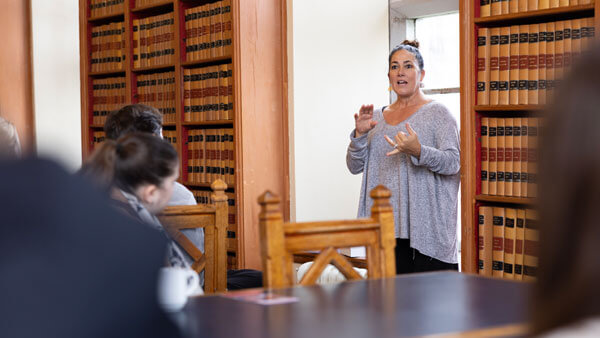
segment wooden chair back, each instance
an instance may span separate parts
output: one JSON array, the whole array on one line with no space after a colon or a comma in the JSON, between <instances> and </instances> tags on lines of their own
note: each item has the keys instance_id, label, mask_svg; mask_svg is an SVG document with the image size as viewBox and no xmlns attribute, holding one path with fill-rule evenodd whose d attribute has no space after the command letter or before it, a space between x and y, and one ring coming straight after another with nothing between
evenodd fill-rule
<instances>
[{"instance_id":1,"label":"wooden chair back","mask_svg":"<svg viewBox=\"0 0 600 338\"><path fill-rule=\"evenodd\" d=\"M225 191L228 185L221 180L215 180L211 186L213 191L212 198L213 203L209 205L168 206L157 216L171 239L175 241L193 260L192 268L197 272L204 271L204 293L210 293L226 291L227 283L227 255L226 242L228 219L228 206ZM194 229L197 228L204 228L204 254L180 231L184 229Z\"/></svg>"},{"instance_id":2,"label":"wooden chair back","mask_svg":"<svg viewBox=\"0 0 600 338\"><path fill-rule=\"evenodd\" d=\"M280 199L268 190L257 199L261 208L259 220L263 269L264 286L270 288L294 286L296 280L293 265L293 254L309 251L320 251L311 267L298 283L302 285L313 285L327 264L332 263L348 280L362 279L347 258L338 253L336 249L362 246L366 247L367 274L369 279L395 276L396 271L394 247L395 240L393 210L389 200L391 194L389 190L380 184L369 193L374 202L371 212L371 218L352 220L328 221L297 223L284 223L279 207Z\"/></svg>"}]
</instances>

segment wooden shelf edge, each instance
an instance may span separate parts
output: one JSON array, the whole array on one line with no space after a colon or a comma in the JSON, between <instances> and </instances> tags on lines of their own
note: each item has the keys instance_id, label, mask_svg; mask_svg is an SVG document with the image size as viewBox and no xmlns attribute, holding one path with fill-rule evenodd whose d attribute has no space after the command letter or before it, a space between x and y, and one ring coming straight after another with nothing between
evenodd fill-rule
<instances>
[{"instance_id":1,"label":"wooden shelf edge","mask_svg":"<svg viewBox=\"0 0 600 338\"><path fill-rule=\"evenodd\" d=\"M475 105L474 110L478 112L489 112L491 111L496 112L500 112L504 111L508 112L521 111L542 111L547 107L544 105L487 105Z\"/></svg>"},{"instance_id":2,"label":"wooden shelf edge","mask_svg":"<svg viewBox=\"0 0 600 338\"><path fill-rule=\"evenodd\" d=\"M90 127L88 128L99 129L103 129L104 127L104 125L92 124L88 126Z\"/></svg>"},{"instance_id":3,"label":"wooden shelf edge","mask_svg":"<svg viewBox=\"0 0 600 338\"><path fill-rule=\"evenodd\" d=\"M233 125L234 121L232 120L215 120L213 121L187 121L182 123L183 126L205 126L224 125Z\"/></svg>"},{"instance_id":4,"label":"wooden shelf edge","mask_svg":"<svg viewBox=\"0 0 600 338\"><path fill-rule=\"evenodd\" d=\"M526 12L500 15L485 17L475 18L474 23L481 26L497 24L506 21L552 16L563 14L571 14L593 10L594 10L596 4L593 3L589 4L554 8L538 10Z\"/></svg>"},{"instance_id":5,"label":"wooden shelf edge","mask_svg":"<svg viewBox=\"0 0 600 338\"><path fill-rule=\"evenodd\" d=\"M172 68L174 69L175 68L175 64L167 64L163 65L158 65L145 67L139 68L134 68L133 67L132 72L145 72L162 70L166 70Z\"/></svg>"},{"instance_id":6,"label":"wooden shelf edge","mask_svg":"<svg viewBox=\"0 0 600 338\"><path fill-rule=\"evenodd\" d=\"M124 12L120 12L118 13L105 15L101 16L91 17L87 19L88 22L93 23L99 21L107 20L115 18L114 19L121 17L124 19Z\"/></svg>"},{"instance_id":7,"label":"wooden shelf edge","mask_svg":"<svg viewBox=\"0 0 600 338\"><path fill-rule=\"evenodd\" d=\"M198 187L211 188L211 183L194 183L185 181L181 181L180 183L186 186L191 187ZM235 189L235 185L233 183L231 184L227 184L227 189L225 190Z\"/></svg>"},{"instance_id":8,"label":"wooden shelf edge","mask_svg":"<svg viewBox=\"0 0 600 338\"><path fill-rule=\"evenodd\" d=\"M137 13L145 11L170 5L174 4L173 0L165 0L167 1L162 1L155 3L143 6L138 7L131 9L132 14L133 13Z\"/></svg>"},{"instance_id":9,"label":"wooden shelf edge","mask_svg":"<svg viewBox=\"0 0 600 338\"><path fill-rule=\"evenodd\" d=\"M89 72L88 75L93 77L98 76L115 76L120 75L124 76L126 74L126 70L111 70L107 71L103 71L93 72Z\"/></svg>"},{"instance_id":10,"label":"wooden shelf edge","mask_svg":"<svg viewBox=\"0 0 600 338\"><path fill-rule=\"evenodd\" d=\"M229 55L227 56L223 56L206 59L189 61L182 62L181 65L184 67L189 67L218 62L221 61L231 61L232 59L233 58Z\"/></svg>"},{"instance_id":11,"label":"wooden shelf edge","mask_svg":"<svg viewBox=\"0 0 600 338\"><path fill-rule=\"evenodd\" d=\"M480 195L476 195L474 200L481 202L487 202L504 203L509 204L530 205L534 205L536 201L534 198L509 197L502 196Z\"/></svg>"}]
</instances>

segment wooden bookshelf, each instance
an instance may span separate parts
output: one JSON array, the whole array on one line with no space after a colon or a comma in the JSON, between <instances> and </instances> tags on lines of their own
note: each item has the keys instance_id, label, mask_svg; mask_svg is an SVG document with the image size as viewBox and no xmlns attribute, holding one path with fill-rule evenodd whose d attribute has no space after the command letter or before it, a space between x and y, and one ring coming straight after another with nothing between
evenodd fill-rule
<instances>
[{"instance_id":1,"label":"wooden bookshelf","mask_svg":"<svg viewBox=\"0 0 600 338\"><path fill-rule=\"evenodd\" d=\"M460 19L461 109L461 199L462 225L461 263L462 271L468 273L478 273L478 208L482 205L517 208L532 208L535 204L535 198L528 198L485 195L481 194L481 185L479 181L480 143L480 117L514 117L543 116L545 107L541 105L477 105L477 36L479 28L490 27L499 27L561 21L595 16L600 11L600 1L596 1L589 4L538 10L520 13L516 13L485 17L479 17L480 9L480 0L471 0L459 2ZM597 31L600 24L600 20L596 18L593 23Z\"/></svg>"},{"instance_id":2,"label":"wooden bookshelf","mask_svg":"<svg viewBox=\"0 0 600 338\"><path fill-rule=\"evenodd\" d=\"M289 220L289 142L287 107L287 24L286 4L278 0L231 0L232 28L232 55L188 61L186 47L185 10L217 2L217 0L166 0L143 6L136 6L136 0L126 0L120 13L90 18L90 0L79 0L80 16L80 54L82 130L82 155L85 160L93 150L93 135L101 131L103 125L92 121L93 98L92 81L116 77L125 77L125 104L138 103L137 79L141 76L172 71L175 77L175 122L164 124L166 130L176 133L178 151L181 161L181 181L186 183L187 157L187 136L190 131L200 129L233 128L235 169L234 182L228 185L228 191L235 193L236 221L237 232L234 247L236 251L227 255L232 268L248 268L261 269L257 197L268 189L283 197L285 218ZM184 69L216 65L231 63L233 90L233 120L184 122L184 89L183 77ZM173 12L175 48L173 63L142 67L133 67L133 21ZM122 70L91 72L91 28L122 21L125 28L125 62ZM197 190L210 190L210 183L188 183L189 188Z\"/></svg>"}]
</instances>

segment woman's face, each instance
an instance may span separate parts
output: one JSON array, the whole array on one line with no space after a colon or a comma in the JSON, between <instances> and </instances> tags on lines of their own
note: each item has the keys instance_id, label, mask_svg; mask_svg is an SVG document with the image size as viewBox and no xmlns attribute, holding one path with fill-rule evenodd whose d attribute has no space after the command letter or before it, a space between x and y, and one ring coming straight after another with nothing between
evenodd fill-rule
<instances>
[{"instance_id":1,"label":"woman's face","mask_svg":"<svg viewBox=\"0 0 600 338\"><path fill-rule=\"evenodd\" d=\"M173 174L165 179L160 186L151 185L150 187L146 187L145 196L138 196L141 200L144 205L150 213L155 214L163 210L167 205L172 195L175 181L176 181L179 175L179 166L176 166Z\"/></svg>"},{"instance_id":2,"label":"woman's face","mask_svg":"<svg viewBox=\"0 0 600 338\"><path fill-rule=\"evenodd\" d=\"M388 76L392 88L398 97L409 97L415 94L419 89L425 73L424 71L419 69L418 62L413 54L405 50L399 50L392 55Z\"/></svg>"}]
</instances>

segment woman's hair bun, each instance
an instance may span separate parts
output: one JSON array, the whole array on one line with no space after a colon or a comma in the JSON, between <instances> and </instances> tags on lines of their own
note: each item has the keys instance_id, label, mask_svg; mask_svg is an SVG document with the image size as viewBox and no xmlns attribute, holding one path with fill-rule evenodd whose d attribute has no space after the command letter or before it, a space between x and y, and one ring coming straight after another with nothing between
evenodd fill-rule
<instances>
[{"instance_id":1,"label":"woman's hair bun","mask_svg":"<svg viewBox=\"0 0 600 338\"><path fill-rule=\"evenodd\" d=\"M404 40L402 43L402 45L409 45L416 48L419 48L419 42L416 40Z\"/></svg>"}]
</instances>

